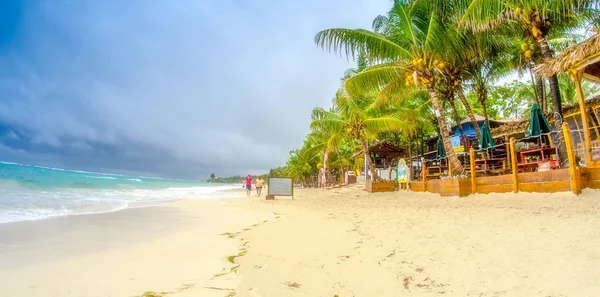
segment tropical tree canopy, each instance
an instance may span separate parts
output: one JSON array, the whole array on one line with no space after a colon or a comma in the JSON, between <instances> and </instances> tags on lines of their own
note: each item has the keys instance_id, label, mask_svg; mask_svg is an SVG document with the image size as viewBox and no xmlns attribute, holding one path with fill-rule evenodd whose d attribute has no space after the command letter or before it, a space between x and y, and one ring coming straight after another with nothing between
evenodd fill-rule
<instances>
[{"instance_id":1,"label":"tropical tree canopy","mask_svg":"<svg viewBox=\"0 0 600 297\"><path fill-rule=\"evenodd\" d=\"M537 103L543 111L552 110L562 116L562 105L574 103L576 96L573 83L566 75L558 75L546 80L530 71L534 66L544 62L559 51L589 35L588 30L598 25L598 2L585 0L395 0L388 11L374 19L370 29L338 28L325 29L315 34L314 43L323 50L355 60L358 66L343 73L341 85L330 107L312 109L310 131L301 148L292 151L285 167L278 169L271 173L291 175L307 182L316 179L317 169L323 166L325 149L328 153L327 169L341 174L356 162L350 158L358 153L367 151L366 142L385 139L419 154L425 153L424 139L438 134L454 175L464 175L464 169L451 144L449 127L469 118L476 130L476 137L479 142L481 133L475 115L491 118L516 118L527 117L532 105ZM583 84L584 92L587 96L599 90L596 86ZM505 81L516 74L520 80ZM371 165L373 178L378 178ZM559 140L559 152L564 151ZM367 153L367 163L372 163Z\"/></svg>"}]
</instances>

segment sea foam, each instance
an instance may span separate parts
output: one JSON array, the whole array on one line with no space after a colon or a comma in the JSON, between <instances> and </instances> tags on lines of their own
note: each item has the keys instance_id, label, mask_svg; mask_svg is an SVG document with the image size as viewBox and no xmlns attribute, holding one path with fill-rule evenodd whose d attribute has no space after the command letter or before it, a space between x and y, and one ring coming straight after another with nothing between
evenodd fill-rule
<instances>
[{"instance_id":1,"label":"sea foam","mask_svg":"<svg viewBox=\"0 0 600 297\"><path fill-rule=\"evenodd\" d=\"M177 200L187 199L226 198L243 197L243 193L237 185L212 184L203 182L137 177L67 170L59 168L36 166L6 162L0 162L0 223L45 219L53 217L109 212L130 208L158 205Z\"/></svg>"}]
</instances>

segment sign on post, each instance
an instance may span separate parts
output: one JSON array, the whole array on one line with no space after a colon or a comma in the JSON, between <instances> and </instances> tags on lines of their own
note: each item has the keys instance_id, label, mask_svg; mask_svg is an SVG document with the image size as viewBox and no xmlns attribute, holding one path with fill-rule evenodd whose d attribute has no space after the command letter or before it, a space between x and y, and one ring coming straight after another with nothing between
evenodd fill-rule
<instances>
[{"instance_id":1,"label":"sign on post","mask_svg":"<svg viewBox=\"0 0 600 297\"><path fill-rule=\"evenodd\" d=\"M272 199L276 196L292 196L293 200L293 178L285 178L279 177L277 178L273 177L268 179L268 192L267 199Z\"/></svg>"}]
</instances>

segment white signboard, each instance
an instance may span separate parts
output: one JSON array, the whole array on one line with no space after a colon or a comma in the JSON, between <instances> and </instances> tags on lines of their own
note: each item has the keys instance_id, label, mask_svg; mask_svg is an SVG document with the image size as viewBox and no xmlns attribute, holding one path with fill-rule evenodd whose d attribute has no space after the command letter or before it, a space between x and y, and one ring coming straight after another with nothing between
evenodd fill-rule
<instances>
[{"instance_id":1,"label":"white signboard","mask_svg":"<svg viewBox=\"0 0 600 297\"><path fill-rule=\"evenodd\" d=\"M293 179L291 178L275 178L271 177L273 178L269 178L268 185L268 195L283 196L293 196Z\"/></svg>"}]
</instances>

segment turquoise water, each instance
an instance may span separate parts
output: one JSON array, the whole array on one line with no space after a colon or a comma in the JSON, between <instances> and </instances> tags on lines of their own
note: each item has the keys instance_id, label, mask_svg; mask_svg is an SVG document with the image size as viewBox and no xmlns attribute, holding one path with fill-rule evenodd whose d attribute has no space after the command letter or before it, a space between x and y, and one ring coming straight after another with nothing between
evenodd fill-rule
<instances>
[{"instance_id":1,"label":"turquoise water","mask_svg":"<svg viewBox=\"0 0 600 297\"><path fill-rule=\"evenodd\" d=\"M181 199L193 199L231 197L241 197L243 192L238 185L213 184L204 182L128 176L114 174L80 171L21 164L0 161L0 223L41 219L59 216L88 214L93 213L110 212L132 207L140 207L159 204Z\"/></svg>"}]
</instances>

